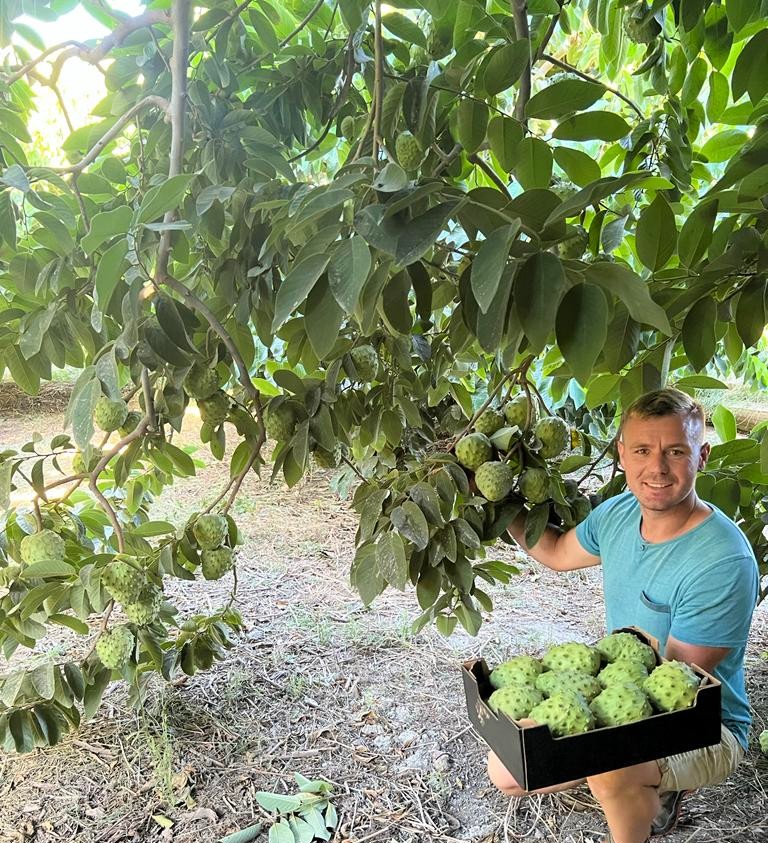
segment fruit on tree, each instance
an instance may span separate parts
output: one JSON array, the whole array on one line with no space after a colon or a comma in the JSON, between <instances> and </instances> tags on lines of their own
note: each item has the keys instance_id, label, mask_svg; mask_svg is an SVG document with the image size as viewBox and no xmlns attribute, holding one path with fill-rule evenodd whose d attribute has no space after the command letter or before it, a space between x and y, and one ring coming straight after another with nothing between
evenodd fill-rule
<instances>
[{"instance_id":1,"label":"fruit on tree","mask_svg":"<svg viewBox=\"0 0 768 843\"><path fill-rule=\"evenodd\" d=\"M558 456L567 446L569 442L569 431L565 422L557 416L549 416L539 420L534 429L535 435L542 444L538 454L544 459L552 459Z\"/></svg>"},{"instance_id":2,"label":"fruit on tree","mask_svg":"<svg viewBox=\"0 0 768 843\"><path fill-rule=\"evenodd\" d=\"M192 530L194 536L199 546L202 550L211 550L220 547L224 542L228 532L228 522L225 516L212 513L207 513L198 516L193 525Z\"/></svg>"},{"instance_id":3,"label":"fruit on tree","mask_svg":"<svg viewBox=\"0 0 768 843\"><path fill-rule=\"evenodd\" d=\"M108 396L102 395L97 399L93 413L93 421L96 427L106 432L112 432L117 430L125 423L128 413L128 409L126 404L122 399L112 400Z\"/></svg>"},{"instance_id":4,"label":"fruit on tree","mask_svg":"<svg viewBox=\"0 0 768 843\"><path fill-rule=\"evenodd\" d=\"M44 529L36 533L25 536L20 542L20 553L22 561L28 565L44 561L63 562L65 557L65 542L57 533L49 529Z\"/></svg>"},{"instance_id":5,"label":"fruit on tree","mask_svg":"<svg viewBox=\"0 0 768 843\"><path fill-rule=\"evenodd\" d=\"M201 567L204 578L208 580L214 580L219 579L233 567L233 551L227 547L218 547L218 548L207 550L203 550L201 555L202 563Z\"/></svg>"},{"instance_id":6,"label":"fruit on tree","mask_svg":"<svg viewBox=\"0 0 768 843\"><path fill-rule=\"evenodd\" d=\"M488 437L481 433L472 433L460 439L455 448L456 457L460 464L469 469L474 471L484 463L490 460L493 454L493 447Z\"/></svg>"},{"instance_id":7,"label":"fruit on tree","mask_svg":"<svg viewBox=\"0 0 768 843\"><path fill-rule=\"evenodd\" d=\"M144 573L122 559L113 559L108 565L104 567L101 573L101 581L107 591L115 600L123 605L138 601L145 584L145 578Z\"/></svg>"},{"instance_id":8,"label":"fruit on tree","mask_svg":"<svg viewBox=\"0 0 768 843\"><path fill-rule=\"evenodd\" d=\"M504 415L496 410L488 409L476 420L474 427L476 432L490 436L498 430L504 425L505 421Z\"/></svg>"},{"instance_id":9,"label":"fruit on tree","mask_svg":"<svg viewBox=\"0 0 768 843\"><path fill-rule=\"evenodd\" d=\"M91 458L86 462L85 455L79 450L74 453L72 460L72 470L74 474L85 474L92 471L103 456L101 449L97 448L91 448Z\"/></svg>"},{"instance_id":10,"label":"fruit on tree","mask_svg":"<svg viewBox=\"0 0 768 843\"><path fill-rule=\"evenodd\" d=\"M185 378L184 383L184 388L188 395L195 399L206 399L211 397L219 388L219 379L218 372L213 368L206 364L195 362L190 369Z\"/></svg>"},{"instance_id":11,"label":"fruit on tree","mask_svg":"<svg viewBox=\"0 0 768 843\"><path fill-rule=\"evenodd\" d=\"M548 499L549 495L549 475L545 469L537 468L532 468L524 470L520 476L518 489L523 496L531 503L535 504L542 503Z\"/></svg>"},{"instance_id":12,"label":"fruit on tree","mask_svg":"<svg viewBox=\"0 0 768 843\"><path fill-rule=\"evenodd\" d=\"M370 345L361 345L352 349L349 353L357 375L357 380L364 383L370 382L376 379L378 372L379 360L375 349Z\"/></svg>"},{"instance_id":13,"label":"fruit on tree","mask_svg":"<svg viewBox=\"0 0 768 843\"><path fill-rule=\"evenodd\" d=\"M159 614L163 600L163 596L162 591L152 586L147 585L141 592L137 601L124 604L122 608L128 620L140 626L149 624L156 620Z\"/></svg>"},{"instance_id":14,"label":"fruit on tree","mask_svg":"<svg viewBox=\"0 0 768 843\"><path fill-rule=\"evenodd\" d=\"M519 427L522 430L526 429L527 425L535 420L533 408L528 398L525 394L520 394L506 403L503 408L504 415L508 424Z\"/></svg>"},{"instance_id":15,"label":"fruit on tree","mask_svg":"<svg viewBox=\"0 0 768 843\"><path fill-rule=\"evenodd\" d=\"M587 247L589 241L589 237L585 228L580 225L568 225L566 231L566 238L557 244L557 251L559 256L564 259L577 259L582 257Z\"/></svg>"},{"instance_id":16,"label":"fruit on tree","mask_svg":"<svg viewBox=\"0 0 768 843\"><path fill-rule=\"evenodd\" d=\"M495 461L487 461L478 467L475 474L475 483L481 495L490 501L501 501L508 495L514 485L516 474L512 467L506 463Z\"/></svg>"},{"instance_id":17,"label":"fruit on tree","mask_svg":"<svg viewBox=\"0 0 768 843\"><path fill-rule=\"evenodd\" d=\"M296 415L294 410L288 403L283 403L268 410L265 420L265 427L267 435L270 439L280 442L288 441L293 436L296 426Z\"/></svg>"},{"instance_id":18,"label":"fruit on tree","mask_svg":"<svg viewBox=\"0 0 768 843\"><path fill-rule=\"evenodd\" d=\"M395 143L395 151L396 157L401 167L407 171L412 171L418 169L424 159L424 151L421 144L413 134L407 131L403 131L397 137Z\"/></svg>"},{"instance_id":19,"label":"fruit on tree","mask_svg":"<svg viewBox=\"0 0 768 843\"><path fill-rule=\"evenodd\" d=\"M119 434L123 437L128 435L134 431L138 426L142 419L142 415L136 411L129 411L123 423L118 430Z\"/></svg>"},{"instance_id":20,"label":"fruit on tree","mask_svg":"<svg viewBox=\"0 0 768 843\"><path fill-rule=\"evenodd\" d=\"M317 466L321 468L330 469L337 468L341 461L343 454L341 443L336 442L333 451L328 450L318 446L313 452L314 459Z\"/></svg>"},{"instance_id":21,"label":"fruit on tree","mask_svg":"<svg viewBox=\"0 0 768 843\"><path fill-rule=\"evenodd\" d=\"M216 427L223 423L228 416L230 407L230 400L228 395L222 391L217 391L207 399L199 399L197 403L202 421L207 424Z\"/></svg>"},{"instance_id":22,"label":"fruit on tree","mask_svg":"<svg viewBox=\"0 0 768 843\"><path fill-rule=\"evenodd\" d=\"M661 32L661 27L653 16L646 20L648 9L644 1L631 8L625 9L623 20L624 32L631 41L641 44L647 44L653 42Z\"/></svg>"},{"instance_id":23,"label":"fruit on tree","mask_svg":"<svg viewBox=\"0 0 768 843\"><path fill-rule=\"evenodd\" d=\"M120 669L128 662L135 646L135 640L129 628L125 626L117 626L110 630L105 630L99 637L96 643L96 653L105 667L112 669Z\"/></svg>"}]
</instances>

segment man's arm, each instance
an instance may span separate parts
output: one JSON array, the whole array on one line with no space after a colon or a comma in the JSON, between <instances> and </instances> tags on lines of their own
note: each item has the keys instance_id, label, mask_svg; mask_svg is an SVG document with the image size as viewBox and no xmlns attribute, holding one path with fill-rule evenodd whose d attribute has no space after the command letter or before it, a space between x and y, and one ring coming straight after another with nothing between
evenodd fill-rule
<instances>
[{"instance_id":1,"label":"man's arm","mask_svg":"<svg viewBox=\"0 0 768 843\"><path fill-rule=\"evenodd\" d=\"M525 518L521 514L507 528L510 534L525 552L532 556L536 561L553 570L560 571L574 570L599 565L601 557L590 554L583 548L576 535L576 529L571 529L562 534L553 527L547 527L538 542L531 549L524 542L525 528Z\"/></svg>"},{"instance_id":2,"label":"man's arm","mask_svg":"<svg viewBox=\"0 0 768 843\"><path fill-rule=\"evenodd\" d=\"M707 672L712 673L714 669L728 654L731 648L694 645L683 642L669 636L667 640L664 656L668 659L674 659L691 664L695 664Z\"/></svg>"}]
</instances>

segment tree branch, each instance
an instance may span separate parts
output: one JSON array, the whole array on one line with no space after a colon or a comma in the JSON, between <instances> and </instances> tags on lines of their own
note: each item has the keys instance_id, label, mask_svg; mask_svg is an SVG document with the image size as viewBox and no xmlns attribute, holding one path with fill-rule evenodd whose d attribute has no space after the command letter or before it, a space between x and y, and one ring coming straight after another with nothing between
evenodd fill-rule
<instances>
[{"instance_id":1,"label":"tree branch","mask_svg":"<svg viewBox=\"0 0 768 843\"><path fill-rule=\"evenodd\" d=\"M476 152L468 156L468 160L472 163L480 167L486 174L496 185L497 187L509 197L510 196L507 185L486 161L480 157Z\"/></svg>"},{"instance_id":2,"label":"tree branch","mask_svg":"<svg viewBox=\"0 0 768 843\"><path fill-rule=\"evenodd\" d=\"M74 47L84 52L88 52L89 48L81 42L73 40L68 40L50 47L45 50L39 55L24 65L5 80L6 84L10 85L22 78L33 70L39 64L54 53L69 47Z\"/></svg>"},{"instance_id":3,"label":"tree branch","mask_svg":"<svg viewBox=\"0 0 768 843\"><path fill-rule=\"evenodd\" d=\"M644 114L636 104L619 90L588 74L569 64L546 53L542 53L540 58L551 64L574 74L586 80L600 85L606 90L619 98L629 105L638 115L642 119L646 118Z\"/></svg>"},{"instance_id":4,"label":"tree branch","mask_svg":"<svg viewBox=\"0 0 768 843\"><path fill-rule=\"evenodd\" d=\"M531 78L532 62L529 58L520 81L519 93L515 105L515 116L520 122L525 123L525 109L531 95ZM526 39L530 41L530 33L527 14L526 0L512 0L512 13L516 35L518 40Z\"/></svg>"},{"instance_id":5,"label":"tree branch","mask_svg":"<svg viewBox=\"0 0 768 843\"><path fill-rule=\"evenodd\" d=\"M383 90L383 53L381 0L375 0L374 56L374 84L372 156L375 162L378 158L380 142Z\"/></svg>"}]
</instances>

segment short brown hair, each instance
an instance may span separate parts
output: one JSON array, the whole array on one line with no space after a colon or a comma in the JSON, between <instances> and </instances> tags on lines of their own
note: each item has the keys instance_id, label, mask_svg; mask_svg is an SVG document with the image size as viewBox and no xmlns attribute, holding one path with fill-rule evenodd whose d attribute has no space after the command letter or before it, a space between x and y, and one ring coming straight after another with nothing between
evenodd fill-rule
<instances>
[{"instance_id":1,"label":"short brown hair","mask_svg":"<svg viewBox=\"0 0 768 843\"><path fill-rule=\"evenodd\" d=\"M638 398L627 408L623 411L618 435L620 439L622 429L627 420L632 417L645 419L670 415L678 415L685 420L690 420L700 424L703 430L705 422L705 415L701 404L686 393L675 388L668 387L646 393Z\"/></svg>"}]
</instances>

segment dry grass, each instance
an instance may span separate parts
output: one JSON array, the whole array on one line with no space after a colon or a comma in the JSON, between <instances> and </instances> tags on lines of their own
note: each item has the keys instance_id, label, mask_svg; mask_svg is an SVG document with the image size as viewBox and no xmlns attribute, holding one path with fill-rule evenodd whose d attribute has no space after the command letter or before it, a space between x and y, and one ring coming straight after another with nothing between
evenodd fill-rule
<instances>
[{"instance_id":1,"label":"dry grass","mask_svg":"<svg viewBox=\"0 0 768 843\"><path fill-rule=\"evenodd\" d=\"M210 671L168 685L155 680L145 708L138 713L127 708L125 688L116 684L108 692L98 718L56 748L21 757L0 756L0 841L18 843L165 841L205 843L267 818L254 797L258 790L292 792L294 771L332 781L340 814L339 840L379 843L540 840L561 843L591 843L605 828L588 791L509 801L490 787L484 772L485 746L468 724L458 665L474 655L497 661L512 652L540 652L554 641L594 639L602 633L601 586L598 570L558 575L519 559L522 575L508 587L492 590L496 609L475 640L460 632L445 640L431 629L412 637L408 625L417 612L413 593L387 593L366 610L347 583L355 531L355 515L328 491L329 473L319 471L292 491L249 478L234 514L247 540L240 553L237 605L247 624L242 643ZM768 762L753 750L731 781L688 798L681 827L666 839L673 843L736 843L768 840ZM768 613L762 608L756 617L746 670L756 719L753 737L768 724ZM180 520L212 498L227 476L226 465L211 464L195 478L175 487L158 507L158 514ZM229 596L231 579L216 583L169 581L168 594L183 615L219 607ZM13 428L20 442L30 426L22 418ZM493 555L510 560L514 554L504 545ZM57 423L48 419L48 436Z\"/></svg>"}]
</instances>

